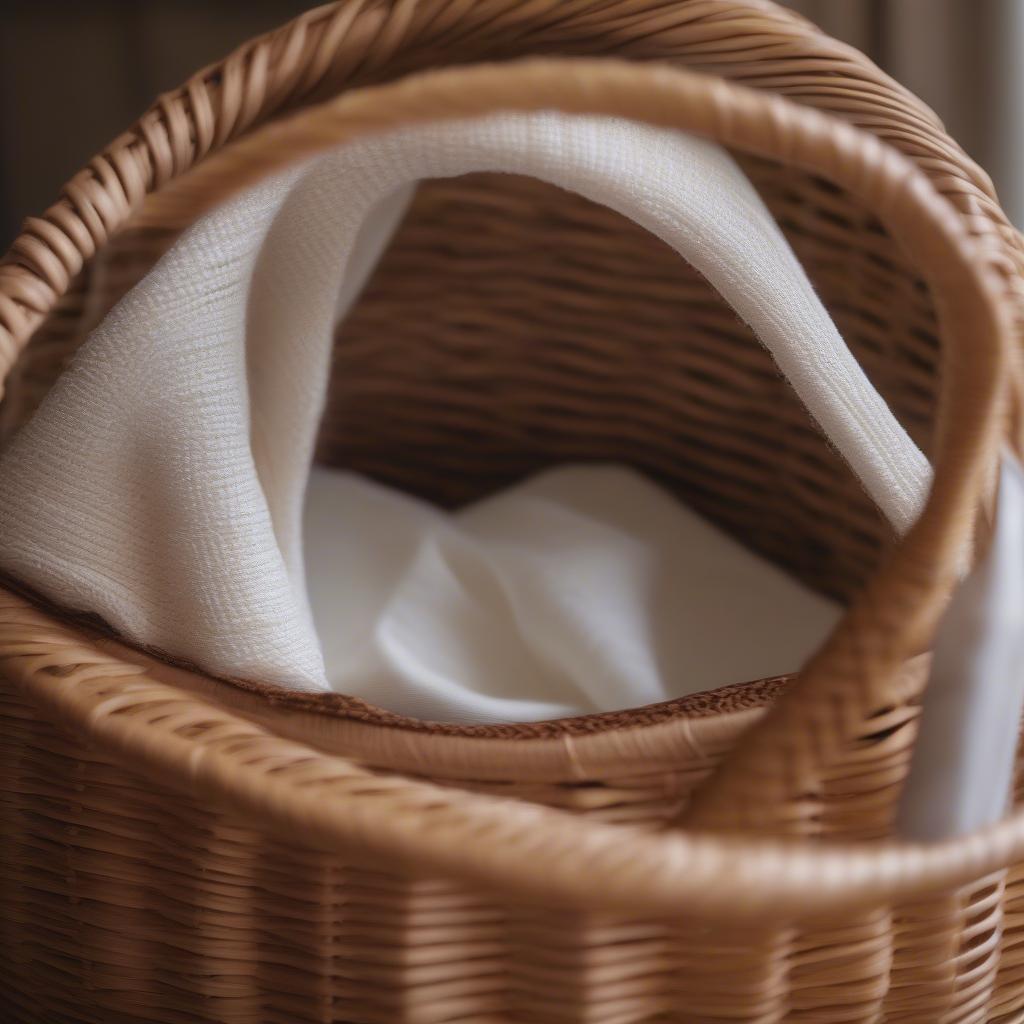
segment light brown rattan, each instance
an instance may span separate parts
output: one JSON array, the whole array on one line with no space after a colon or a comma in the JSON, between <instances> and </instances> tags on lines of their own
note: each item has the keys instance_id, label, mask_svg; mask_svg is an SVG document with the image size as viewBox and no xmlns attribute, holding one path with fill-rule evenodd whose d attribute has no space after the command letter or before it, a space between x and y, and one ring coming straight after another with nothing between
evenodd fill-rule
<instances>
[{"instance_id":1,"label":"light brown rattan","mask_svg":"<svg viewBox=\"0 0 1024 1024\"><path fill-rule=\"evenodd\" d=\"M249 50L218 83L232 97L217 137L213 119L187 127L205 101L196 82L95 169L47 219L31 222L0 278L8 362L46 316L90 249L133 211L127 245L105 264L106 284L84 279L61 336L60 316L49 315L51 351L73 339L202 206L298 155L391 123L512 106L612 111L697 130L742 151L837 315L874 289L879 265L918 314L869 303L843 315L882 322L861 346L898 411L921 432L929 428L936 320L946 341L945 392L933 453L939 482L923 521L857 594L838 634L689 807L693 822L813 837L815 842L660 831L776 692L764 683L662 709L519 729L429 729L340 698L312 703L202 678L40 610L12 593L0 597L0 673L4 683L0 998L16 1020L418 1021L1013 1020L1024 1006L1020 920L1024 825L1018 816L976 838L927 848L883 842L912 734L924 649L985 495L996 447L1007 428L1017 370L1011 346L1020 246L975 172L926 112L854 55L766 5L697 2L678 5L343 4ZM839 122L708 79L623 64L549 63L441 74L347 96L236 142L175 183L168 181L205 150L313 80L380 81L428 59L400 41L435 32L438 62L465 62L459 29L479 37L478 56L551 49L675 57L837 110L903 146L960 207L958 216L908 160ZM835 460L815 448L805 419L769 411L752 423L793 459L804 497L834 482L848 501L832 534L816 531L799 497L780 497L772 515L794 512L809 546L842 548L857 530L867 566L825 554L799 568L841 594L854 592L884 537ZM780 393L716 310L671 341L708 408L731 404L730 414L704 428L738 426ZM451 185L430 192L342 341L364 351L362 367L382 380L396 361L367 353L433 224L455 204ZM719 451L722 465L663 472L684 495L705 493L734 529L756 528L743 496L771 475L742 444ZM363 450L346 447L345 423L366 406L342 392L322 452L408 479L408 455L385 456L396 436L367 434ZM511 209L542 208L547 231L622 228L585 207L513 182ZM15 383L12 422L34 401L33 384L53 373L43 357ZM639 396L653 397L660 417L640 422L649 444L670 415L687 416L645 378ZM583 424L557 435L572 451L594 422L579 398L558 408ZM573 381L573 363L546 365L539 388ZM736 375L704 375L714 337ZM640 247L640 266L670 277L663 253ZM516 341L516 328L500 317L487 342ZM470 202L487 203L490 179L469 183ZM88 210L105 209L105 228L76 208L90 185ZM434 455L472 416L420 449ZM656 449L666 467L683 442L673 437ZM237 90L239 67L256 68L251 92ZM829 266L837 229L851 255ZM488 473L466 474L468 491L493 485ZM124 181L131 201L101 203ZM794 538L764 532L762 550ZM625 340L596 341L592 360ZM525 253L518 239L501 257L511 262ZM423 424L413 416L405 425L414 442Z\"/></svg>"}]
</instances>

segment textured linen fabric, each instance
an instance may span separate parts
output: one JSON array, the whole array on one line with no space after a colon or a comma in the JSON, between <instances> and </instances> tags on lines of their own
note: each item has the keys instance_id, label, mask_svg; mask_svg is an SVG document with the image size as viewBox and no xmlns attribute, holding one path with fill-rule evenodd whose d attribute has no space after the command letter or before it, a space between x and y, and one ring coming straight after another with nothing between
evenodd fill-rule
<instances>
[{"instance_id":1,"label":"textured linen fabric","mask_svg":"<svg viewBox=\"0 0 1024 1024\"><path fill-rule=\"evenodd\" d=\"M912 522L927 490L931 470L851 357L768 210L730 156L719 147L683 134L614 119L544 114L498 114L480 119L418 126L344 146L266 181L201 218L107 317L0 460L0 567L61 604L97 613L127 637L190 661L215 674L265 680L308 691L330 687L309 603L302 557L302 499L324 392L334 325L350 306L399 220L416 180L486 170L529 174L610 206L657 234L706 275L767 346L811 412L898 530ZM636 703L640 692L604 697L609 707ZM684 670L663 673L688 690Z\"/></svg>"}]
</instances>

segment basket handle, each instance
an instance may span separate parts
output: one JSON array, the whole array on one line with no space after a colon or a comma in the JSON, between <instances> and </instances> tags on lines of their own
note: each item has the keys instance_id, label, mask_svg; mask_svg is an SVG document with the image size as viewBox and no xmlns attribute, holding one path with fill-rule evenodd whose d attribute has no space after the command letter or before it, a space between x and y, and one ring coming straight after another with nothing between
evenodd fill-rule
<instances>
[{"instance_id":1,"label":"basket handle","mask_svg":"<svg viewBox=\"0 0 1024 1024\"><path fill-rule=\"evenodd\" d=\"M1012 330L997 268L969 233L967 225L910 162L871 135L783 100L669 67L635 66L616 62L527 60L512 66L444 70L348 95L241 141L171 187L189 216L289 163L363 135L430 120L469 117L499 110L559 109L568 112L621 116L694 133L732 148L797 166L840 186L875 212L892 237L900 240L934 297L943 347L943 370L934 451L935 480L924 511L886 564L874 576L790 691L779 701L698 794L686 820L694 826L796 831L803 828L798 807L837 750L846 747L874 710L902 699L922 681L905 667L913 656L926 649L973 540L979 513L989 499L1000 445L1008 430L1011 403L1019 407L1018 376L1011 349Z\"/></svg>"},{"instance_id":2,"label":"basket handle","mask_svg":"<svg viewBox=\"0 0 1024 1024\"><path fill-rule=\"evenodd\" d=\"M1006 434L1011 401L1019 408L1017 368L1012 355L1012 330L997 271L962 219L910 162L872 136L795 104L671 67L588 60L528 60L517 64L436 71L377 88L353 92L238 141L168 187L161 201L168 213L177 208L183 221L284 166L357 137L419 122L471 117L497 111L550 109L617 116L688 131L736 149L797 166L840 186L873 210L915 263L935 299L944 354L932 491L919 519L812 660L797 685L778 703L695 801L690 820L700 826L786 827L795 804L824 767L834 749L855 734L873 709L906 695L905 662L927 646L974 535L979 512L989 494L1000 443Z\"/></svg>"}]
</instances>

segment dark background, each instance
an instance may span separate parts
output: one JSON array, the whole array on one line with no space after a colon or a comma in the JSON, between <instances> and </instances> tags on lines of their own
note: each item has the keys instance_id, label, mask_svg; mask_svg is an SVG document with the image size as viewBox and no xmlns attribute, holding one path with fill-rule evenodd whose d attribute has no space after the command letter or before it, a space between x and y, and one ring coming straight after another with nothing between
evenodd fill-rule
<instances>
[{"instance_id":1,"label":"dark background","mask_svg":"<svg viewBox=\"0 0 1024 1024\"><path fill-rule=\"evenodd\" d=\"M55 199L62 184L99 150L130 125L160 92L177 87L197 69L221 58L250 37L277 27L315 4L299 0L248 0L242 3L219 0L150 0L138 3L109 0L0 0L0 245L6 249L24 215L40 212Z\"/></svg>"}]
</instances>

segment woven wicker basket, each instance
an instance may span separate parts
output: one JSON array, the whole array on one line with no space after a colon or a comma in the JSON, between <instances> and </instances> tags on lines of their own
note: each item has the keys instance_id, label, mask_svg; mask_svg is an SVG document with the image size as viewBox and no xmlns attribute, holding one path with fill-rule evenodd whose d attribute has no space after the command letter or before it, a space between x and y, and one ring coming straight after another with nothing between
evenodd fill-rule
<instances>
[{"instance_id":1,"label":"woven wicker basket","mask_svg":"<svg viewBox=\"0 0 1024 1024\"><path fill-rule=\"evenodd\" d=\"M1024 812L970 839L924 847L887 838L913 735L923 658L967 537L984 528L995 453L1019 423L1015 341L1024 251L983 177L922 105L855 52L762 0L363 1L324 7L249 45L168 95L69 184L57 205L27 225L0 270L0 369L7 377L3 430L24 420L76 345L202 208L289 161L380 127L506 108L612 112L717 138L739 157L791 240L838 325L888 401L937 466L926 514L899 546L742 323L674 253L608 211L531 181L477 176L427 185L340 340L319 456L448 504L468 500L552 461L611 457L643 468L699 510L849 609L835 635L796 680L762 680L637 711L525 726L451 727L400 719L347 697L291 697L273 686L221 682L125 646L101 627L40 606L10 581L0 600L0 1017L13 1022L310 1022L959 1021L1024 1019ZM573 57L461 69L457 66L534 55Z\"/></svg>"}]
</instances>

